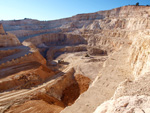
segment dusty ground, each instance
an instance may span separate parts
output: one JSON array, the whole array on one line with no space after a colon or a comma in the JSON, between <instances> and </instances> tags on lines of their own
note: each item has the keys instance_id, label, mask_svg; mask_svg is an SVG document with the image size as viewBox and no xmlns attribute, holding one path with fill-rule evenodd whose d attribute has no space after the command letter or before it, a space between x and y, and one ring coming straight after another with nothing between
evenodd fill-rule
<instances>
[{"instance_id":1,"label":"dusty ground","mask_svg":"<svg viewBox=\"0 0 150 113\"><path fill-rule=\"evenodd\" d=\"M27 102L26 102L23 104L18 106L14 106L9 109L10 110L6 112L8 113L58 113L64 108L55 105L51 105L46 102L42 100L32 100Z\"/></svg>"},{"instance_id":2,"label":"dusty ground","mask_svg":"<svg viewBox=\"0 0 150 113\"><path fill-rule=\"evenodd\" d=\"M80 74L85 76L89 78L93 81L97 76L101 70L102 68L102 66L104 62L108 57L109 56L92 56L86 57L84 56L88 53L86 52L77 52L73 53L65 53L56 58L56 61L60 59L65 60L63 61L67 64L63 65L59 65L59 69L62 70L66 67L68 66L68 64L72 66L76 70L76 74Z\"/></svg>"},{"instance_id":3,"label":"dusty ground","mask_svg":"<svg viewBox=\"0 0 150 113\"><path fill-rule=\"evenodd\" d=\"M61 101L55 98L49 94L44 92L44 90L42 93L42 90L38 90L41 92L34 91L34 95L33 93L32 96L28 97L30 95L29 93L27 97L21 97L23 98L27 98L22 100L27 100L24 102L26 103L19 101L19 103L14 104L7 107L5 111L7 111L7 113L18 113L22 112L25 113L29 112L33 113L37 112L42 113L40 112L47 113L58 113L66 106L73 104L75 100L79 97L79 95L86 91L88 88L90 83L90 79L81 75L76 75L74 78L74 82L63 90L62 94ZM55 82L54 80L54 85L50 86L52 87L59 87L59 82L60 84L63 80L66 83L63 78L61 81L61 78L55 86ZM21 94L21 91L20 93L17 94ZM9 95L11 96L10 93ZM20 100L19 97L18 99ZM3 94L2 96L4 96ZM30 90L29 91L30 93ZM14 93L15 95L15 92ZM9 99L9 96L8 97Z\"/></svg>"},{"instance_id":4,"label":"dusty ground","mask_svg":"<svg viewBox=\"0 0 150 113\"><path fill-rule=\"evenodd\" d=\"M140 76L146 72L149 72L150 66L150 51L149 47L150 39L149 41L150 29L150 21L149 17L150 7L148 6L124 6L122 7L106 11L99 12L87 14L82 14L74 16L69 19L65 19L54 21L48 22L44 22L44 26L46 24L47 24L44 29L49 29L54 30L56 34L53 38L49 37L51 35L44 34L40 36L33 37L32 39L27 39L31 37L25 37L24 39L30 40L38 46L47 43L47 45L56 44L66 44L66 38L61 35L56 33L60 32L67 34L74 34L70 35L67 41L68 44L76 44L76 41L83 42L83 38L87 40L88 46L90 46L106 50L108 52L114 52L109 56L95 56L85 57L86 52L68 53L63 54L56 58L56 60L61 59L65 61L65 64L59 64L56 68L63 72L54 76L53 80L47 82L40 86L27 90L20 90L20 92L14 91L14 93L6 93L0 97L0 102L6 101L7 106L4 108L9 109L16 110L20 108L24 110L23 106L28 102L30 103L31 99L29 96L26 100L24 96L37 91L37 90L44 93L46 92L45 87L49 82L50 84L47 91L49 95L54 97L58 100L64 100L64 106L71 105L65 108L61 113L90 113L94 112L97 107L105 101L110 99L114 94L119 84L125 80L129 78L129 82L125 82L120 90L118 94L119 96L128 95L133 98L135 94L145 94L149 95L149 87L142 84L146 84L150 81L146 77L141 79L139 82L133 80L138 76ZM73 72L74 76L78 74L83 75L87 77L92 81L94 81L86 92L80 95L78 99L74 102L80 93L80 85L77 85L78 78L75 83L70 84L70 80L73 81L73 77L71 76L65 78L62 77L68 68L75 67L75 73ZM38 21L37 26L31 22L36 20L22 20L19 23L23 23L29 21L29 24L22 24L16 29L16 26L20 24L14 21L14 26L9 26L12 21L6 23L7 29L10 30L17 29L18 30L26 28L26 30L31 29L39 30L43 24L43 22ZM19 100L15 100L18 102L23 96L26 103L22 103L15 109L13 109L14 106L11 107L10 104L14 98ZM41 103L46 106L46 103L51 103L51 101L47 101L47 96L43 95L36 99L34 99L35 101ZM37 112L35 111L41 107L39 106L32 110L28 105L28 108L25 110L31 110L30 112ZM81 79L83 82L83 89L87 90L87 85L85 85L83 80ZM37 106L33 102L31 106ZM132 98L130 102L133 103ZM123 106L126 107L127 103ZM77 35L74 38L73 35ZM101 52L105 54L105 51ZM37 100L43 100L40 102ZM46 112L45 110L40 112ZM146 100L145 96L143 99ZM113 100L116 102L117 99ZM55 100L53 104L57 101ZM0 105L3 106L1 102ZM110 106L106 103L108 107ZM53 82L53 85L50 83ZM143 101L146 105L145 101ZM131 113L133 112L131 109Z\"/></svg>"},{"instance_id":5,"label":"dusty ground","mask_svg":"<svg viewBox=\"0 0 150 113\"><path fill-rule=\"evenodd\" d=\"M49 78L55 74L52 70L41 64L37 62L27 62L29 63L20 64L10 67L3 69L0 70L0 92L17 89L19 90L20 89L24 89L28 88L27 89L40 84L41 83L42 83Z\"/></svg>"}]
</instances>

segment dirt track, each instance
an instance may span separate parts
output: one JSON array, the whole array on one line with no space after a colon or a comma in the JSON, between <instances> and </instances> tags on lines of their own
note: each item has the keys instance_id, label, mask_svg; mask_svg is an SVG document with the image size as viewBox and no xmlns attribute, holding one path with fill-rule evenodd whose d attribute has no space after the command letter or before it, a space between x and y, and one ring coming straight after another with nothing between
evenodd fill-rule
<instances>
[{"instance_id":1,"label":"dirt track","mask_svg":"<svg viewBox=\"0 0 150 113\"><path fill-rule=\"evenodd\" d=\"M4 95L2 92L0 95L2 95L0 98L0 105L2 105L2 103L9 102L11 99L11 101L17 99L19 97L26 95L30 93L32 93L38 90L40 90L46 86L50 84L52 84L57 80L59 80L62 75L70 70L72 67L69 66L61 72L53 76L48 82L44 83L43 84L31 89L26 89L25 91L25 89L18 91L16 91L12 93L11 92L9 93L5 93L4 91Z\"/></svg>"}]
</instances>

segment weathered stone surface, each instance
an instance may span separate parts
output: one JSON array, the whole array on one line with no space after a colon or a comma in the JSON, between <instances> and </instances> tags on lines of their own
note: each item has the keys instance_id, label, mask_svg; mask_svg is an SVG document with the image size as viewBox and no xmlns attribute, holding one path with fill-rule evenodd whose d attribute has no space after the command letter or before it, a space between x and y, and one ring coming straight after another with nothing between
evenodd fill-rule
<instances>
[{"instance_id":1,"label":"weathered stone surface","mask_svg":"<svg viewBox=\"0 0 150 113\"><path fill-rule=\"evenodd\" d=\"M125 98L132 107L132 103L130 100L134 102L139 101L141 97L144 103L139 103L139 105L133 104L136 106L131 109L127 109L131 113L133 109L136 112L142 112L142 110L137 108L142 105L148 107L144 104L149 104L148 99L150 97L140 96L142 95L149 95L149 90L148 81L149 81L148 75L142 76L147 72L149 72L150 66L149 59L150 61L149 39L150 29L150 21L149 17L150 13L150 7L146 6L122 6L124 7L116 8L111 10L105 11L100 11L95 13L85 14L81 14L68 18L58 20L42 22L40 21L28 19L15 21L5 21L3 22L5 30L15 30L11 32L13 32L27 41L32 43L34 47L33 51L35 52L36 48L37 47L46 49L50 46L64 46L68 45L72 47L66 48L68 47L59 48L58 52L70 52L82 49L78 47L73 48L72 44L73 45L82 44L86 44L92 48L89 52L94 55L105 53L106 50L108 54L108 59L104 62L103 67L97 65L93 66L86 63L82 62L82 56L77 61L77 57L70 59L73 62L67 67L72 66L76 67L78 71L86 74L93 79L96 78L87 91L80 96L72 105L65 108L61 113L91 113L95 111L95 109L105 101L110 99L115 93L114 100L109 100L111 101L108 105L104 106L104 110L109 109L109 104L112 110L117 109L111 104L115 104L118 106L117 110L122 110L124 111L127 104L123 105L123 109L120 108L123 102L117 99L122 99L124 103ZM62 91L58 89L63 89L65 88L60 86L66 86L61 82L56 82L63 84L54 87L54 91L52 87L48 87L49 91L58 99L62 98L61 97ZM47 53L47 60L53 60L53 51L49 50ZM98 76L94 75L93 68L98 68L94 70L98 73ZM127 79L130 80L121 85L119 84L122 82ZM89 58L91 62L98 61L98 60L91 59ZM42 59L43 64L46 64L46 60ZM22 36L34 35L30 37L24 37ZM58 91L59 95L53 94ZM120 90L116 88L120 85ZM36 55L40 57L39 53L34 55ZM86 67L90 68L88 72ZM143 76L143 78L139 78L137 77ZM18 34L17 31L22 31ZM64 82L69 83L69 80ZM142 109L146 112L145 108ZM139 96L135 96L137 93ZM40 59L36 58L40 61ZM148 78L147 80L144 79ZM119 102L121 103L114 103Z\"/></svg>"},{"instance_id":2,"label":"weathered stone surface","mask_svg":"<svg viewBox=\"0 0 150 113\"><path fill-rule=\"evenodd\" d=\"M150 96L147 96L143 95L141 96L124 96L117 99L110 100L105 102L96 109L95 112L92 113L149 113L150 111Z\"/></svg>"},{"instance_id":3,"label":"weathered stone surface","mask_svg":"<svg viewBox=\"0 0 150 113\"><path fill-rule=\"evenodd\" d=\"M26 40L24 41L26 42L30 42L35 45L37 46L43 43L49 46L54 46L58 45L56 46L60 45L58 46L65 45L75 45L80 44L84 44L88 43L86 41L82 36L78 35L69 34L55 33L52 34L48 33L50 34L45 34L33 37Z\"/></svg>"},{"instance_id":4,"label":"weathered stone surface","mask_svg":"<svg viewBox=\"0 0 150 113\"><path fill-rule=\"evenodd\" d=\"M0 34L0 47L5 47L12 46L16 46L20 45L20 42L16 36L12 34L8 33L6 34Z\"/></svg>"},{"instance_id":5,"label":"weathered stone surface","mask_svg":"<svg viewBox=\"0 0 150 113\"><path fill-rule=\"evenodd\" d=\"M8 72L4 72L9 69L9 67L7 68L1 69L0 80L1 78L0 85L0 92L2 92L8 90L12 90L17 89L17 90L19 89L30 88L41 83L47 79L51 77L55 74L52 70L48 68L44 65L41 64L37 62L31 62L31 61L26 63L20 64L18 64L14 66L10 66L15 69L12 69Z\"/></svg>"},{"instance_id":6,"label":"weathered stone surface","mask_svg":"<svg viewBox=\"0 0 150 113\"><path fill-rule=\"evenodd\" d=\"M59 54L64 54L62 53L69 52L67 53L71 52L69 53L77 52L86 51L87 50L87 46L85 45L80 45L78 46L64 46L66 47L62 46L58 47L53 47L49 48L49 50L47 52L47 61L50 66L51 64L53 59L57 57L58 57Z\"/></svg>"},{"instance_id":7,"label":"weathered stone surface","mask_svg":"<svg viewBox=\"0 0 150 113\"><path fill-rule=\"evenodd\" d=\"M97 47L93 48L95 47L88 47L88 53L91 55L107 55L107 51L100 48L95 48Z\"/></svg>"},{"instance_id":8,"label":"weathered stone surface","mask_svg":"<svg viewBox=\"0 0 150 113\"><path fill-rule=\"evenodd\" d=\"M115 92L115 93L113 97L114 99L115 97L115 99L120 97L123 96L128 96L141 95L145 95L150 96L150 91L149 93L150 89L150 81L149 83L150 79L150 73L146 73L146 74L140 76L133 81L127 80L126 80L120 84Z\"/></svg>"},{"instance_id":9,"label":"weathered stone surface","mask_svg":"<svg viewBox=\"0 0 150 113\"><path fill-rule=\"evenodd\" d=\"M0 23L0 47L14 46L20 45L20 42L16 36L12 34L8 33L5 32L3 28L2 23Z\"/></svg>"},{"instance_id":10,"label":"weathered stone surface","mask_svg":"<svg viewBox=\"0 0 150 113\"><path fill-rule=\"evenodd\" d=\"M2 23L0 23L0 34L2 35L6 34L3 28Z\"/></svg>"}]
</instances>

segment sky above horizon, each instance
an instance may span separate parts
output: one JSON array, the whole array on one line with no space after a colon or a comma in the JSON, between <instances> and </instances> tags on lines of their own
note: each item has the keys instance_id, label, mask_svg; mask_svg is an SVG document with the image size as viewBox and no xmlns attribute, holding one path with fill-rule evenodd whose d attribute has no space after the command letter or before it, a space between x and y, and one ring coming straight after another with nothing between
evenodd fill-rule
<instances>
[{"instance_id":1,"label":"sky above horizon","mask_svg":"<svg viewBox=\"0 0 150 113\"><path fill-rule=\"evenodd\" d=\"M121 0L0 0L0 20L9 20L29 18L41 20L52 20L69 17L73 16L77 14L88 13L96 12L102 10L107 10L123 6L128 5L135 5L138 1L140 5L150 5L150 0L123 0L125 1Z\"/></svg>"}]
</instances>

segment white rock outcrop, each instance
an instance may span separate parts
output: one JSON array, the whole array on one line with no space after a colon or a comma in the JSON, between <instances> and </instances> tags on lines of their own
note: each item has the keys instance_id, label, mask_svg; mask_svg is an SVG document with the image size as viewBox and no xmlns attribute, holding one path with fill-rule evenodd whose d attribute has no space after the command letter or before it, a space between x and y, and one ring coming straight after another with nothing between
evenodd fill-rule
<instances>
[{"instance_id":1,"label":"white rock outcrop","mask_svg":"<svg viewBox=\"0 0 150 113\"><path fill-rule=\"evenodd\" d=\"M117 99L110 100L105 102L94 111L93 113L149 113L150 111L150 96L147 96L143 95L141 96L124 96Z\"/></svg>"}]
</instances>

